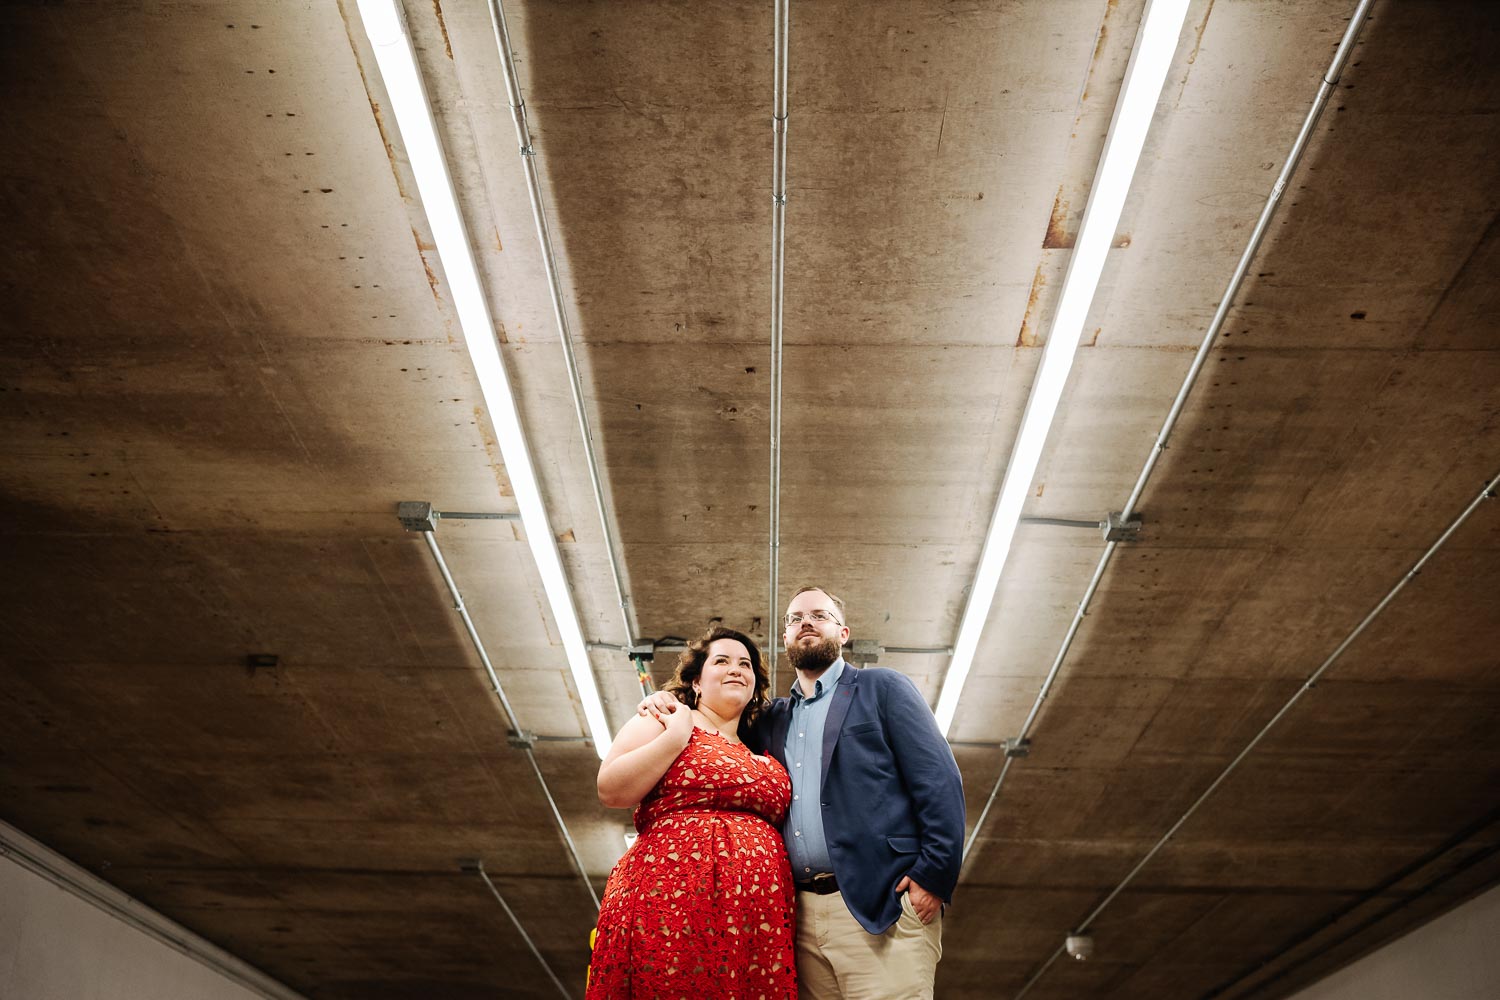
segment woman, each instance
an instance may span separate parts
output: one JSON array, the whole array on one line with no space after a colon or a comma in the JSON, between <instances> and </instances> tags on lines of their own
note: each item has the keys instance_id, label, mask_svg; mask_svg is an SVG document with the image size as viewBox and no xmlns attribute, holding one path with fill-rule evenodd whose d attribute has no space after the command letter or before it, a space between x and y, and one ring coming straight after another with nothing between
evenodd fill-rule
<instances>
[{"instance_id":1,"label":"woman","mask_svg":"<svg viewBox=\"0 0 1500 1000\"><path fill-rule=\"evenodd\" d=\"M794 891L779 825L790 802L790 780L777 761L750 753L740 735L767 703L769 680L754 642L740 632L715 627L683 652L668 690L682 702L662 716L633 717L618 734L599 770L598 787L601 802L610 807L637 806L634 818L638 838L611 873L602 902L587 994L588 1000L699 998L787 1000L796 996L793 920Z\"/></svg>"}]
</instances>

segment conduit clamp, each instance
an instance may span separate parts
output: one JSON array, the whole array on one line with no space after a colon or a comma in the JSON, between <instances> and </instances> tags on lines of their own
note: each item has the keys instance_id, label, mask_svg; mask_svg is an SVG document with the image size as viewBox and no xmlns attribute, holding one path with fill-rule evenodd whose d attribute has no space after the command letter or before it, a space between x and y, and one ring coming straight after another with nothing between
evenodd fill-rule
<instances>
[{"instance_id":1,"label":"conduit clamp","mask_svg":"<svg viewBox=\"0 0 1500 1000\"><path fill-rule=\"evenodd\" d=\"M1127 518L1123 517L1121 512L1110 512L1100 526L1105 542L1132 541L1139 540L1142 518L1141 514L1133 513Z\"/></svg>"}]
</instances>

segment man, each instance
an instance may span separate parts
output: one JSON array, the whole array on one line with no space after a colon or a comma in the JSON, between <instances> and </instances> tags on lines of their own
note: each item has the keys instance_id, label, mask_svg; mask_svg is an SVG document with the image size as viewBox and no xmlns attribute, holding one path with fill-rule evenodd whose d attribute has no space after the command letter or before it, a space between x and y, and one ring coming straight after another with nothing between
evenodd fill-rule
<instances>
[{"instance_id":1,"label":"man","mask_svg":"<svg viewBox=\"0 0 1500 1000\"><path fill-rule=\"evenodd\" d=\"M802 998L931 999L941 944L941 911L954 892L961 864L965 814L960 773L950 750L922 696L904 674L881 668L858 669L842 660L841 652L850 635L841 600L820 587L804 587L792 597L784 623L783 641L797 678L790 697L776 698L751 735L757 750L773 754L791 774L793 797L783 831L797 892L797 964ZM673 710L658 694L642 702L641 710Z\"/></svg>"}]
</instances>

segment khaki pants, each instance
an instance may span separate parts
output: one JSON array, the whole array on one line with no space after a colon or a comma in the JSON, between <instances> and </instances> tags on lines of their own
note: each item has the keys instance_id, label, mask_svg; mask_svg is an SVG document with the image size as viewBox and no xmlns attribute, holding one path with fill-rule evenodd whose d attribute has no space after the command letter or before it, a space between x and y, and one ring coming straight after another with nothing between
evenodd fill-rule
<instances>
[{"instance_id":1,"label":"khaki pants","mask_svg":"<svg viewBox=\"0 0 1500 1000\"><path fill-rule=\"evenodd\" d=\"M798 891L796 956L800 1000L933 1000L935 969L941 954L941 914L925 926L903 893L901 918L882 935L871 935L855 920L838 892L824 895Z\"/></svg>"}]
</instances>

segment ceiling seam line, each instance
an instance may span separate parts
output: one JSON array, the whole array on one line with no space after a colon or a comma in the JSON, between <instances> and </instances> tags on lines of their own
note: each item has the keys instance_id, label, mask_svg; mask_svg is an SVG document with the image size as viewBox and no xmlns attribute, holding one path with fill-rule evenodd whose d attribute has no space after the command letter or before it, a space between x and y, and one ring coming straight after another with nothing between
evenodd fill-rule
<instances>
[{"instance_id":1,"label":"ceiling seam line","mask_svg":"<svg viewBox=\"0 0 1500 1000\"><path fill-rule=\"evenodd\" d=\"M626 585L618 542L611 524L611 508L605 496L605 487L596 452L593 426L589 418L571 329L564 301L553 241L541 193L540 178L509 32L501 0L489 0L488 5L497 48L505 79L508 101L515 126L527 189L555 318L569 376L569 384L581 435L592 492L604 539L626 642L632 644L639 629L630 595ZM650 694L649 675L640 675L643 694Z\"/></svg>"},{"instance_id":2,"label":"ceiling seam line","mask_svg":"<svg viewBox=\"0 0 1500 1000\"><path fill-rule=\"evenodd\" d=\"M1285 188L1301 160L1311 136L1351 54L1373 0L1359 0L1326 72L1322 74L1312 103L1267 199L1203 338L1120 516L1123 520L1131 517L1204 364L1264 237ZM1062 665L1118 543L1110 542L1106 547L1017 740L1020 749ZM1080 932L1108 905L1192 813L1307 688L1303 686L1189 810L1095 910L1075 929ZM1060 944L1013 998L1022 1000L1066 949ZM986 805L985 814L998 794L1008 768L1003 767ZM968 859L970 846L977 840L981 828L977 824L965 850L964 861ZM1338 656L1347 645L1348 639L1333 655Z\"/></svg>"},{"instance_id":3,"label":"ceiling seam line","mask_svg":"<svg viewBox=\"0 0 1500 1000\"><path fill-rule=\"evenodd\" d=\"M934 712L940 730L946 735L953 727L964 686L972 670L1025 507L1076 360L1087 318L1093 305L1124 206L1136 176L1186 18L1189 0L1147 0L1116 100L1073 249L1064 272L1062 287L1004 472L953 641L955 652L942 679ZM1110 541L1124 535L1128 512L1106 536Z\"/></svg>"},{"instance_id":4,"label":"ceiling seam line","mask_svg":"<svg viewBox=\"0 0 1500 1000\"><path fill-rule=\"evenodd\" d=\"M1364 15L1373 0L1361 0L1327 71L1321 76L1318 91L1266 200L1257 221L1174 400L1120 515L1122 521L1132 516L1180 415L1214 344L1289 181L1297 166L1352 48ZM1113 540L1106 545L1016 740L1017 744L1027 739L1049 694L1119 544ZM1007 771L1003 769L990 794L983 815L987 815ZM981 830L977 824L964 850L966 859Z\"/></svg>"}]
</instances>

